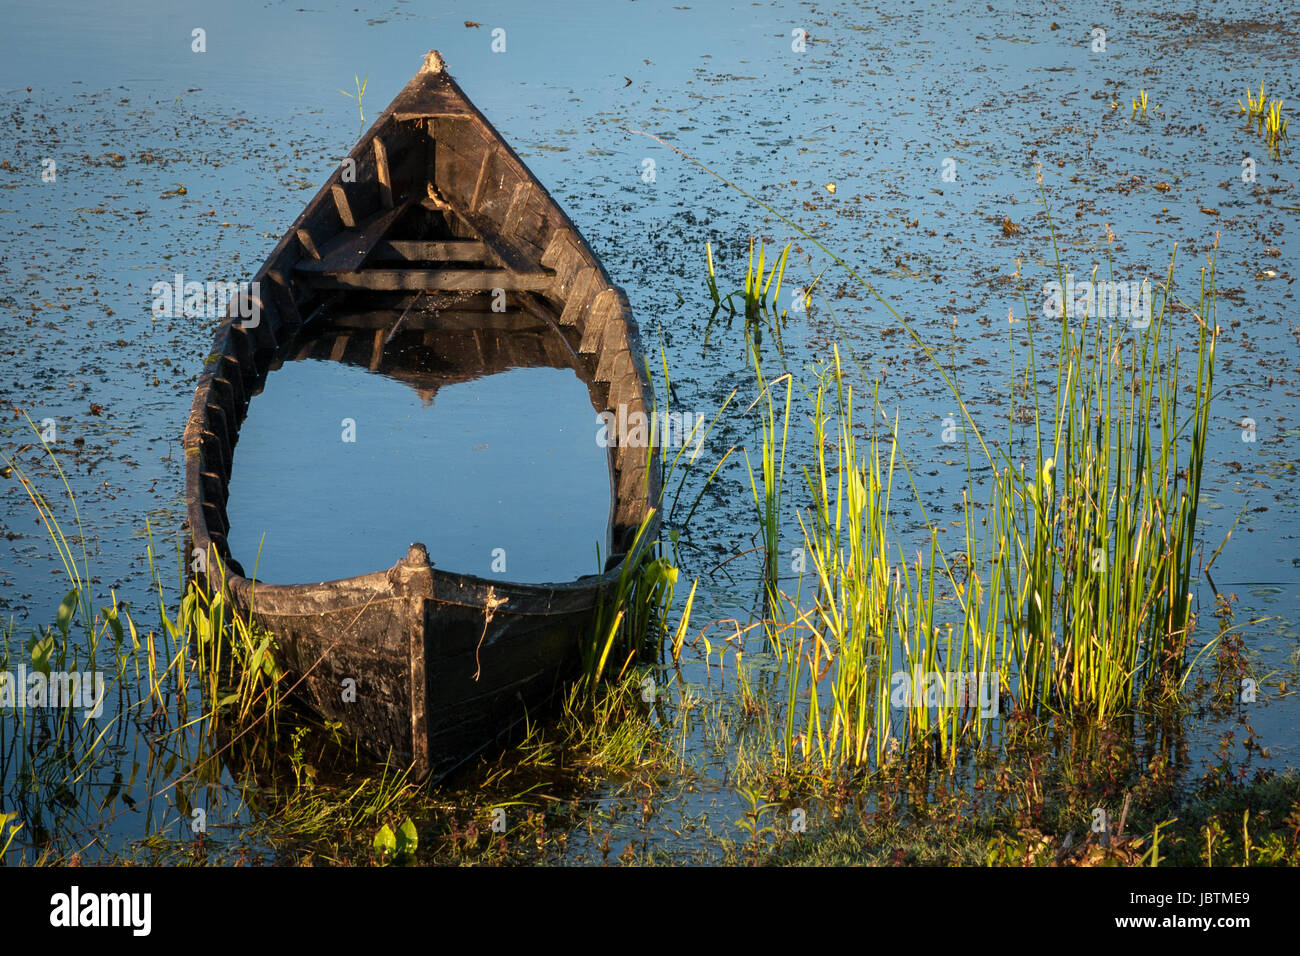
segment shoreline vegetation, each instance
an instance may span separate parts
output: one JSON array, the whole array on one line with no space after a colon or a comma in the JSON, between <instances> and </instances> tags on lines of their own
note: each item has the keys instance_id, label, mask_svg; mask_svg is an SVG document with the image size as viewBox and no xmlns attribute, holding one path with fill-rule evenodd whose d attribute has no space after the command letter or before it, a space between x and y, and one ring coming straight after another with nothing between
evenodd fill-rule
<instances>
[{"instance_id":1,"label":"shoreline vegetation","mask_svg":"<svg viewBox=\"0 0 1300 956\"><path fill-rule=\"evenodd\" d=\"M610 863L1082 865L1294 865L1300 862L1300 776L1255 768L1268 752L1250 727L1247 692L1264 682L1251 671L1231 595L1218 594L1207 574L1229 541L1211 547L1197 533L1218 331L1213 253L1189 303L1175 291L1175 256L1141 320L1125 325L1074 311L1066 296L1053 320L1019 274L1022 317L1007 317L1012 362L1005 421L980 423L932 347L845 262L781 214L754 200L824 252L890 312L953 394L948 442L966 463L956 534L943 534L917 478L903 422L880 407L879 386L837 344L816 368L771 374L787 313L778 310L791 244L773 255L753 241L744 289L723 296L708 248L706 287L718 312L741 314L753 380L731 392L711 420L698 415L663 457L663 538L609 595L583 657L585 675L562 699L555 718L530 723L518 744L433 789L415 784L403 769L361 758L336 726L312 720L288 705L293 679L279 667L274 639L189 579L178 540L176 588L165 587L148 521L149 590L141 607L96 594L77 503L54 449L39 439L68 507L55 509L19 449L3 463L31 500L71 584L52 625L26 636L6 627L0 668L66 672L109 661L107 715L96 722L69 708L1 712L0 859L7 863L456 863ZM745 619L699 621L706 605L698 576L687 590L681 571L699 564L689 536L692 519L733 453L743 459L754 520L756 579L737 578L735 603L756 609ZM1198 776L1189 757L1185 721L1208 713L1228 725L1216 759ZM106 794L91 781L135 733L148 755ZM147 836L112 844L109 823L144 806ZM650 434L674 412L666 354ZM1196 590L1203 577L1214 595L1213 613L1197 615ZM694 797L720 789L711 814ZM795 297L808 307L820 275ZM1070 274L1056 253L1057 289Z\"/></svg>"}]
</instances>

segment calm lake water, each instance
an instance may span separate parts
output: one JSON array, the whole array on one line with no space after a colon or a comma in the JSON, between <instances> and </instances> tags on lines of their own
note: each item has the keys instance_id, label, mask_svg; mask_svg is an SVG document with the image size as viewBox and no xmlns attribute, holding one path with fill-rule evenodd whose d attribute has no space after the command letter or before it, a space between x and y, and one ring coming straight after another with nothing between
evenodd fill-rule
<instances>
[{"instance_id":1,"label":"calm lake water","mask_svg":"<svg viewBox=\"0 0 1300 956\"><path fill-rule=\"evenodd\" d=\"M434 564L445 570L523 582L568 581L601 570L597 553L607 555L611 481L606 453L595 441L597 428L587 388L571 370L520 368L445 386L426 398L403 381L341 363L309 359L288 363L268 377L266 390L252 402L235 452L229 504L231 554L262 582L288 584L330 580L381 570L403 558L412 539L424 543Z\"/></svg>"},{"instance_id":2,"label":"calm lake water","mask_svg":"<svg viewBox=\"0 0 1300 956\"><path fill-rule=\"evenodd\" d=\"M1296 307L1298 178L1292 149L1272 158L1236 106L1250 85L1293 103L1300 79L1294 11L1280 3L1151 3L1141 11L979 2L836 5L817 3L461 3L310 10L280 3L105 5L10 2L0 43L0 445L9 455L34 438L12 405L48 427L77 499L99 598L149 603L146 525L173 566L184 524L181 430L216 320L152 316L150 288L156 281L248 278L361 132L354 77L367 83L360 104L367 126L436 47L460 84L558 199L629 297L656 365L662 347L678 407L712 416L735 386L752 387L741 320L714 319L704 280L704 244L711 241L724 294L743 283L750 236L793 245L784 292L821 278L809 312L792 315L764 358L801 377L839 342L856 385L879 388L930 513L959 518L965 456L942 436L956 402L892 316L804 237L641 130L696 158L810 231L851 264L940 352L982 427L1005 430L1012 342L1023 369L1024 328L1006 318L1039 308L1056 268L1045 198L1063 271L1163 283L1172 265L1175 294L1192 307L1206 256L1216 245L1221 337L1203 511L1205 561L1236 524L1211 573L1220 593L1234 594L1253 669L1269 684L1250 716L1277 769L1297 765L1300 696L1277 685L1300 681L1300 314ZM236 456L235 552L253 555L266 531L259 574L324 577L391 566L411 539L410 503L424 501L425 544L470 569L503 540L511 578L591 569L609 495L581 382L558 369L515 370L440 390L430 408L408 387L358 368L287 362L258 399ZM701 578L694 619L745 618L756 609L755 519L742 455L725 466L678 545L684 579ZM165 826L181 836L186 819L156 790L170 778L134 716L90 772L103 787L28 833L89 832L116 848ZM67 586L51 544L16 481L0 481L0 610L21 635L50 622ZM701 743L694 751L700 782L681 805L735 820L725 759ZM701 452L710 460L756 437L747 392ZM363 488L328 515L333 480L364 456L395 484ZM1192 765L1209 762L1224 724L1189 720ZM926 540L915 500L895 514L905 553ZM17 762L0 759L0 810L23 805ZM58 476L29 450L23 458L52 500L62 494ZM719 691L701 652L689 659L685 677L697 690ZM531 499L489 482L527 467ZM291 482L301 539L273 502ZM520 428L518 394L551 408ZM783 525L795 548L801 497L793 493ZM1214 592L1203 578L1196 589L1203 621L1210 623ZM235 832L249 813L234 792L224 795ZM337 518L351 523L349 548L330 540ZM807 445L792 448L789 475L809 460ZM341 441L341 420L357 419L357 442ZM1178 339L1192 342L1192 320L1179 313ZM1147 116L1133 117L1131 101L1147 91Z\"/></svg>"}]
</instances>

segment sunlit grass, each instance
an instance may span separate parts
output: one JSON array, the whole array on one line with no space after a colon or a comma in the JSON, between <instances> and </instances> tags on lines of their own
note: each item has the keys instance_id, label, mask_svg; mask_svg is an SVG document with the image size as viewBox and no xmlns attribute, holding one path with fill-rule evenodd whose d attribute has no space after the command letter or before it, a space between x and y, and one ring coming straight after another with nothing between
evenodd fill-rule
<instances>
[{"instance_id":1,"label":"sunlit grass","mask_svg":"<svg viewBox=\"0 0 1300 956\"><path fill-rule=\"evenodd\" d=\"M1264 84L1261 80L1259 95L1256 99L1248 88L1246 92L1247 102L1238 101L1242 113L1246 114L1248 123L1254 125L1265 139L1272 154L1276 155L1280 150L1281 143L1288 139L1289 120L1283 117L1282 113L1284 104L1283 100L1271 100L1266 97Z\"/></svg>"},{"instance_id":2,"label":"sunlit grass","mask_svg":"<svg viewBox=\"0 0 1300 956\"><path fill-rule=\"evenodd\" d=\"M964 747L989 741L1007 706L1039 717L1061 712L1100 721L1180 697L1189 671L1198 508L1209 426L1216 336L1214 261L1210 257L1187 331L1173 329L1173 259L1153 315L1133 315L1127 328L1060 311L1054 362L1044 369L1035 351L1035 330L1042 321L1027 308L1028 351L1022 372L1026 390L1037 397L1040 376L1054 375L1055 406L1017 408L1014 394L1004 443L981 431L951 377L939 369L960 407L968 461L960 546L941 548L938 527L928 520L928 548L906 556L890 508L900 474L916 490L908 458L901 450L897 419L883 436L875 412L855 419L855 396L838 358L818 371L810 393L812 468L806 471L808 506L797 512L811 584L783 592L776 572L784 464L789 435L790 382L782 418L755 356L763 445L762 469L746 460L762 545L767 635L784 665L779 755L785 768L880 767L897 755L924 747L951 763ZM977 481L970 450L983 455L992 477ZM1179 342L1189 330L1196 345L1189 359ZM862 427L870 428L865 450L858 445Z\"/></svg>"}]
</instances>

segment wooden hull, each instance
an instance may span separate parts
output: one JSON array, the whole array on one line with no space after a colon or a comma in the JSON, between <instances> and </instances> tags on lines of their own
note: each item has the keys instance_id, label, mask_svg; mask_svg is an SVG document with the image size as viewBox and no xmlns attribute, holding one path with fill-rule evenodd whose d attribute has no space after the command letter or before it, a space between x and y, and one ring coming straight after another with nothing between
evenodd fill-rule
<instances>
[{"instance_id":1,"label":"wooden hull","mask_svg":"<svg viewBox=\"0 0 1300 956\"><path fill-rule=\"evenodd\" d=\"M223 320L197 386L184 438L188 517L198 561L223 572L207 578L274 635L294 693L328 719L337 721L368 750L439 778L546 707L577 667L583 641L591 638L597 604L622 572L644 519L651 521L642 543L653 538L659 466L655 449L625 445L609 448L612 501L608 558L603 572L571 582L536 585L492 581L431 567L423 545L416 544L389 569L340 581L295 585L252 581L228 549L225 505L239 426L266 376L282 363L327 348L329 358L379 369L430 395L443 384L521 364L569 365L586 381L595 411L650 413L652 405L637 328L622 291L613 285L575 227L445 72L435 53L378 120L282 239L257 275L256 315Z\"/></svg>"},{"instance_id":2,"label":"wooden hull","mask_svg":"<svg viewBox=\"0 0 1300 956\"><path fill-rule=\"evenodd\" d=\"M335 720L377 757L391 756L403 765L414 760L420 770L439 778L482 749L500 741L527 715L539 716L579 665L580 641L589 637L601 579L592 579L583 586L552 589L505 584L430 569L423 548L413 547L409 560L382 574L312 586L235 586L230 590L238 606L252 608L256 621L276 634L285 667L298 683L296 693L326 719Z\"/></svg>"}]
</instances>

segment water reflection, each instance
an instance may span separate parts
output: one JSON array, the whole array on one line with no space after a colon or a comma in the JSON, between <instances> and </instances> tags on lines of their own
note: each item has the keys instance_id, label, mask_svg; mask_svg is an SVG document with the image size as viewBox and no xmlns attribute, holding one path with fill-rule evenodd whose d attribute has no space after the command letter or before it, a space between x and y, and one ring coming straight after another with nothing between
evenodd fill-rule
<instances>
[{"instance_id":1,"label":"water reflection","mask_svg":"<svg viewBox=\"0 0 1300 956\"><path fill-rule=\"evenodd\" d=\"M287 360L267 376L263 392L252 399L234 456L228 508L232 556L260 580L282 584L313 582L362 574L391 566L414 540L425 543L435 565L447 570L523 582L568 581L598 569L597 551L608 554L610 475L608 455L598 444L592 393L578 374L568 342L540 316L423 310L418 308L323 316L321 332L290 344Z\"/></svg>"}]
</instances>

